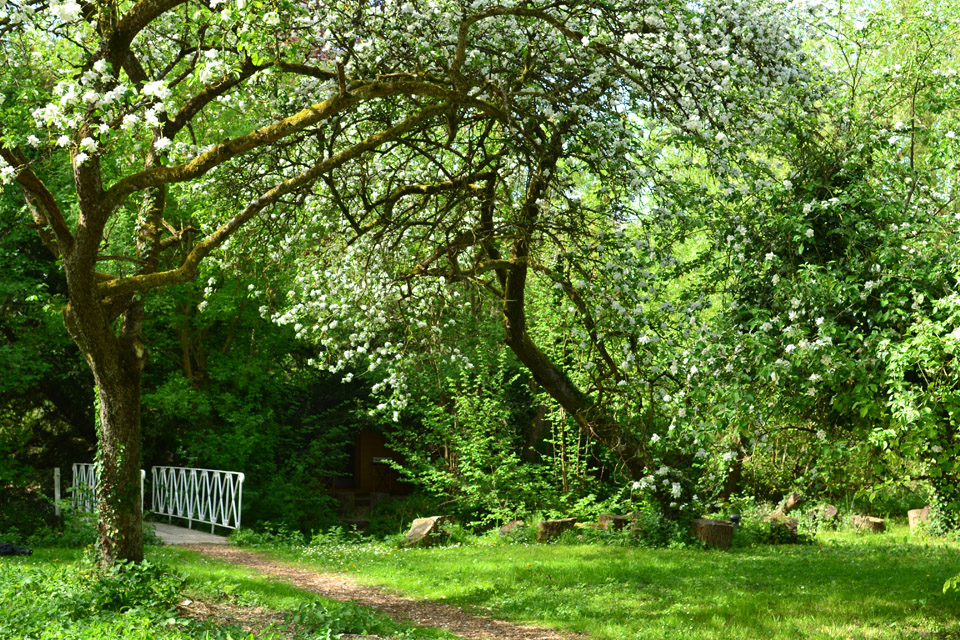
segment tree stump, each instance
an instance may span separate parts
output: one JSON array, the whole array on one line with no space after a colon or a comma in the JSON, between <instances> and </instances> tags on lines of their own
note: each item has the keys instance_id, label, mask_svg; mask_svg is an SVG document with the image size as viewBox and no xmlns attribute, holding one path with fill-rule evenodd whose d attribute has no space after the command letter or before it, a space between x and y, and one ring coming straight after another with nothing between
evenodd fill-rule
<instances>
[{"instance_id":1,"label":"tree stump","mask_svg":"<svg viewBox=\"0 0 960 640\"><path fill-rule=\"evenodd\" d=\"M776 542L793 544L797 542L798 538L798 519L785 516L777 513L773 513L764 518L770 525L772 536Z\"/></svg>"},{"instance_id":2,"label":"tree stump","mask_svg":"<svg viewBox=\"0 0 960 640\"><path fill-rule=\"evenodd\" d=\"M877 533L881 533L885 531L885 522L883 519L874 517L853 515L851 518L851 522L855 529L859 531L867 531Z\"/></svg>"},{"instance_id":3,"label":"tree stump","mask_svg":"<svg viewBox=\"0 0 960 640\"><path fill-rule=\"evenodd\" d=\"M788 514L799 506L802 501L802 496L797 493L791 493L786 499L783 506L783 513Z\"/></svg>"},{"instance_id":4,"label":"tree stump","mask_svg":"<svg viewBox=\"0 0 960 640\"><path fill-rule=\"evenodd\" d=\"M454 522L453 516L448 515L437 516L415 519L404 539L404 546L412 547L417 546L423 547L432 545L439 538L441 531L440 526L446 522Z\"/></svg>"},{"instance_id":5,"label":"tree stump","mask_svg":"<svg viewBox=\"0 0 960 640\"><path fill-rule=\"evenodd\" d=\"M931 507L928 505L920 509L915 509L907 511L910 531L912 532L921 527L922 523L927 522L929 519Z\"/></svg>"},{"instance_id":6,"label":"tree stump","mask_svg":"<svg viewBox=\"0 0 960 640\"><path fill-rule=\"evenodd\" d=\"M629 516L609 514L601 514L599 517L599 528L605 530L610 530L619 531L625 528L630 520Z\"/></svg>"},{"instance_id":7,"label":"tree stump","mask_svg":"<svg viewBox=\"0 0 960 640\"><path fill-rule=\"evenodd\" d=\"M711 547L726 549L730 547L732 542L734 528L731 522L726 521L701 518L691 521L691 534Z\"/></svg>"},{"instance_id":8,"label":"tree stump","mask_svg":"<svg viewBox=\"0 0 960 640\"><path fill-rule=\"evenodd\" d=\"M523 520L515 519L508 522L502 526L499 530L499 536L506 536L515 532L526 526Z\"/></svg>"},{"instance_id":9,"label":"tree stump","mask_svg":"<svg viewBox=\"0 0 960 640\"><path fill-rule=\"evenodd\" d=\"M543 542L557 537L562 533L573 528L577 521L576 517L556 520L542 521L537 524L537 542Z\"/></svg>"}]
</instances>

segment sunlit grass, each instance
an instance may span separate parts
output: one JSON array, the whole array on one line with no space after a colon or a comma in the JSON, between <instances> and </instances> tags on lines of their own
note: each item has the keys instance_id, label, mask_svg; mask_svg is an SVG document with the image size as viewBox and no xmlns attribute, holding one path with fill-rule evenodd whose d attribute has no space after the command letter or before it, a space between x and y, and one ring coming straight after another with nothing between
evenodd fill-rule
<instances>
[{"instance_id":1,"label":"sunlit grass","mask_svg":"<svg viewBox=\"0 0 960 640\"><path fill-rule=\"evenodd\" d=\"M124 583L118 588L103 590L92 563L83 561L84 553L75 549L37 548L33 556L7 557L0 562L0 639L117 640L308 640L339 637L339 633L362 633L407 640L455 640L456 636L440 629L420 628L396 622L368 608L327 600L281 580L272 579L250 568L203 557L196 552L174 547L148 548L148 562L160 564L186 579L183 590L176 594L180 580L162 571L157 584L173 585L174 601L154 599L148 588L146 599L131 606L119 606L116 601L133 582ZM256 606L285 615L269 618L286 620L279 627L265 622L265 627L250 633L219 620L199 620L185 617L172 606L183 598L228 604L232 610ZM295 625L287 624L293 613L298 617ZM154 584L153 573L147 584Z\"/></svg>"},{"instance_id":2,"label":"sunlit grass","mask_svg":"<svg viewBox=\"0 0 960 640\"><path fill-rule=\"evenodd\" d=\"M185 593L199 599L228 599L239 606L262 606L276 611L295 612L306 603L322 602L332 609L364 622L366 631L380 635L413 640L456 640L457 636L440 629L419 627L397 622L368 608L348 603L340 603L320 597L314 593L277 578L273 578L250 567L231 564L225 561L206 557L195 551L173 546L153 549L153 557L174 568L187 579Z\"/></svg>"},{"instance_id":3,"label":"sunlit grass","mask_svg":"<svg viewBox=\"0 0 960 640\"><path fill-rule=\"evenodd\" d=\"M485 613L582 632L599 639L664 638L741 639L776 638L946 638L960 635L960 595L941 593L944 580L960 571L960 547L955 543L915 540L902 528L880 535L830 533L819 536L816 544L801 546L763 546L725 551L553 545L472 545L421 550L399 550L376 544L338 545L279 552L286 559L319 569L345 571L359 581L381 585L418 597L443 600Z\"/></svg>"}]
</instances>

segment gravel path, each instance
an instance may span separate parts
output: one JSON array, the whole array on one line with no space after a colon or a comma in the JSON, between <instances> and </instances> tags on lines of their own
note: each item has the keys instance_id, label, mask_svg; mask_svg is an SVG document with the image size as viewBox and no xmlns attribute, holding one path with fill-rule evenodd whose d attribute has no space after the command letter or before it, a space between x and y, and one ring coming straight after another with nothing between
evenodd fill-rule
<instances>
[{"instance_id":1,"label":"gravel path","mask_svg":"<svg viewBox=\"0 0 960 640\"><path fill-rule=\"evenodd\" d=\"M526 626L465 613L457 607L437 602L418 600L389 593L376 588L359 584L340 573L323 573L276 562L262 555L230 546L212 545L183 545L184 547L196 550L209 557L254 568L263 573L277 577L330 599L349 601L381 611L395 620L411 622L416 625L443 628L465 639L478 640L584 640L585 636L561 632L545 628Z\"/></svg>"}]
</instances>

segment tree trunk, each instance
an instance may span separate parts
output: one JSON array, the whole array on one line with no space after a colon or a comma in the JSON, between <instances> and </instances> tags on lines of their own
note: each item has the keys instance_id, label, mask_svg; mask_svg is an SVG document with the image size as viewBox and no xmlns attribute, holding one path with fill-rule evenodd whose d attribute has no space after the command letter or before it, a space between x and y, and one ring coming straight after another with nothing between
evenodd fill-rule
<instances>
[{"instance_id":1,"label":"tree trunk","mask_svg":"<svg viewBox=\"0 0 960 640\"><path fill-rule=\"evenodd\" d=\"M525 298L532 233L539 215L539 200L545 191L549 176L554 170L562 151L559 136L550 139L550 153L540 161L540 165L531 177L520 215L521 231L513 242L510 267L497 270L503 289L502 319L505 332L505 342L542 388L570 414L584 433L608 447L624 465L629 475L636 479L641 478L646 468L641 456L643 446L624 430L623 426L603 413L587 395L580 390L561 368L539 349L527 331ZM487 252L492 259L500 259L500 252L488 247Z\"/></svg>"},{"instance_id":2,"label":"tree trunk","mask_svg":"<svg viewBox=\"0 0 960 640\"><path fill-rule=\"evenodd\" d=\"M146 360L145 350L140 338L143 320L143 304L135 301L123 314L119 336L114 330L103 305L98 300L89 305L82 304L90 299L82 295L74 295L64 310L64 320L70 334L80 347L93 373L98 399L98 527L100 562L105 568L124 561L138 562L144 559L141 502L141 444L140 421L141 379Z\"/></svg>"}]
</instances>

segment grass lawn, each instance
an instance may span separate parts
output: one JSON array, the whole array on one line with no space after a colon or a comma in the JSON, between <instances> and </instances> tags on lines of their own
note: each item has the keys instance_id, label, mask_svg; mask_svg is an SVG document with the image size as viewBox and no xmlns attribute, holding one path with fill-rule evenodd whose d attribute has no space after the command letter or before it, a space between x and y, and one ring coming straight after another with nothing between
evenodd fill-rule
<instances>
[{"instance_id":1,"label":"grass lawn","mask_svg":"<svg viewBox=\"0 0 960 640\"><path fill-rule=\"evenodd\" d=\"M241 640L318 639L337 638L340 633L366 633L407 640L455 640L455 636L437 629L414 629L359 606L327 600L283 582L272 580L248 569L201 557L198 553L173 547L148 549L148 561L154 565L141 572L99 581L78 549L36 548L33 556L0 557L0 640ZM220 619L202 620L185 616L173 606L185 599L214 604L217 611L241 612L256 630L253 634ZM160 567L172 568L178 576L172 576Z\"/></svg>"},{"instance_id":2,"label":"grass lawn","mask_svg":"<svg viewBox=\"0 0 960 640\"><path fill-rule=\"evenodd\" d=\"M385 586L411 596L444 600L479 613L582 632L599 639L765 639L769 638L904 639L960 639L960 593L942 594L943 581L960 571L960 544L912 540L904 527L879 535L823 533L812 546L764 546L722 551L591 546L484 544L403 551L380 544L339 544L272 551L279 558L321 570L345 571L361 582Z\"/></svg>"}]
</instances>

